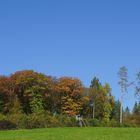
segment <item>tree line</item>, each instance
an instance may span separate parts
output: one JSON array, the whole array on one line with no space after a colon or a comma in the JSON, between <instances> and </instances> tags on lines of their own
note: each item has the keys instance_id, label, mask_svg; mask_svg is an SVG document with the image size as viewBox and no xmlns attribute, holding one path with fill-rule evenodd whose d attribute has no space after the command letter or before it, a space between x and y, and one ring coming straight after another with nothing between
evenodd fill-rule
<instances>
[{"instance_id":1,"label":"tree line","mask_svg":"<svg viewBox=\"0 0 140 140\"><path fill-rule=\"evenodd\" d=\"M102 84L98 78L94 77L89 87L84 86L80 79L76 78L68 77L62 77L58 78L33 71L34 70L26 70L22 71L18 71L13 74L9 76L5 76L1 75L0 78L0 121L7 120L12 123L19 127L28 128L52 126L59 126L65 124L67 126L71 126L76 125L75 116L80 114L84 118L87 125L92 126L119 126L121 114L123 119L123 124L133 126L140 126L140 103L136 103L132 112L130 112L129 108L123 109L121 100L116 100L112 93L111 86L107 83ZM137 83L135 88L136 90L136 94L138 95L140 91L140 72L138 72L137 77ZM125 84L126 80L121 76L122 83ZM122 88L126 88L125 85L121 85ZM62 122L60 125L60 121Z\"/></svg>"}]
</instances>

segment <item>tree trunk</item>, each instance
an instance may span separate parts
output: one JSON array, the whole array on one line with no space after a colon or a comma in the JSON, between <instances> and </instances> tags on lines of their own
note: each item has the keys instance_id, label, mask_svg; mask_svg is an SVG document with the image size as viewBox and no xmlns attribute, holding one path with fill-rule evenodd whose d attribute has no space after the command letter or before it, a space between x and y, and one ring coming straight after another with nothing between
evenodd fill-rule
<instances>
[{"instance_id":1,"label":"tree trunk","mask_svg":"<svg viewBox=\"0 0 140 140\"><path fill-rule=\"evenodd\" d=\"M122 101L121 99L120 111L120 124L122 124L123 114L123 109L122 105Z\"/></svg>"},{"instance_id":2,"label":"tree trunk","mask_svg":"<svg viewBox=\"0 0 140 140\"><path fill-rule=\"evenodd\" d=\"M95 104L93 102L93 120L95 117Z\"/></svg>"}]
</instances>

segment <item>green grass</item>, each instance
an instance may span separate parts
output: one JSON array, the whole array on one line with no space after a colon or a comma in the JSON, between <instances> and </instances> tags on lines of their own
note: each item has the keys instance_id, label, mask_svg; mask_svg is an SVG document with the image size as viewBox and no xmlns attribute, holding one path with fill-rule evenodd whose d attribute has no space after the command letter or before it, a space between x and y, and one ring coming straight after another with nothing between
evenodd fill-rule
<instances>
[{"instance_id":1,"label":"green grass","mask_svg":"<svg viewBox=\"0 0 140 140\"><path fill-rule=\"evenodd\" d=\"M41 129L25 130L7 131L0 131L0 140L140 140L140 128L50 128L46 129Z\"/></svg>"}]
</instances>

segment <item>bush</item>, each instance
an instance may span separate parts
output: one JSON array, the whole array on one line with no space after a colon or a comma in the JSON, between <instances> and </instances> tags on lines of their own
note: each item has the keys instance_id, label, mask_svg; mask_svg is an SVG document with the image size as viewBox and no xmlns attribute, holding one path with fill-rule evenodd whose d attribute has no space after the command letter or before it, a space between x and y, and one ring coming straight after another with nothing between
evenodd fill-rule
<instances>
[{"instance_id":1,"label":"bush","mask_svg":"<svg viewBox=\"0 0 140 140\"><path fill-rule=\"evenodd\" d=\"M39 128L56 127L72 127L77 126L77 123L75 118L69 117L62 115L54 116L47 112L42 112L44 113L34 113L27 115L22 113L14 114L10 114L6 116L7 117L1 115L0 118L4 119L16 125L17 127L15 128L22 129L26 129Z\"/></svg>"},{"instance_id":2,"label":"bush","mask_svg":"<svg viewBox=\"0 0 140 140\"><path fill-rule=\"evenodd\" d=\"M97 127L101 126L101 124L99 120L97 119L86 119L86 123L87 121L88 126L92 126Z\"/></svg>"},{"instance_id":3,"label":"bush","mask_svg":"<svg viewBox=\"0 0 140 140\"><path fill-rule=\"evenodd\" d=\"M60 115L58 116L57 117L57 118L61 127L71 127L78 126L77 123L76 119L73 117L69 117L64 115Z\"/></svg>"},{"instance_id":4,"label":"bush","mask_svg":"<svg viewBox=\"0 0 140 140\"><path fill-rule=\"evenodd\" d=\"M46 115L45 119L46 117L46 127L61 127L60 123L57 117L49 115Z\"/></svg>"},{"instance_id":5,"label":"bush","mask_svg":"<svg viewBox=\"0 0 140 140\"><path fill-rule=\"evenodd\" d=\"M0 130L9 130L16 129L17 128L16 124L13 123L13 122L6 120L1 120L0 123Z\"/></svg>"},{"instance_id":6,"label":"bush","mask_svg":"<svg viewBox=\"0 0 140 140\"><path fill-rule=\"evenodd\" d=\"M0 115L0 120L6 120L7 117L5 115L1 114Z\"/></svg>"},{"instance_id":7,"label":"bush","mask_svg":"<svg viewBox=\"0 0 140 140\"><path fill-rule=\"evenodd\" d=\"M25 123L25 128L30 129L35 128L39 128L54 127L58 127L60 126L59 122L57 118L47 113L34 113L29 115L28 114L27 119Z\"/></svg>"},{"instance_id":8,"label":"bush","mask_svg":"<svg viewBox=\"0 0 140 140\"><path fill-rule=\"evenodd\" d=\"M29 115L28 114L27 119L25 123L25 128L29 129L36 128L44 128L46 124L44 115L40 114L36 114L34 113Z\"/></svg>"},{"instance_id":9,"label":"bush","mask_svg":"<svg viewBox=\"0 0 140 140\"><path fill-rule=\"evenodd\" d=\"M119 127L120 125L121 124L117 121L113 119L110 121L110 125L108 126L113 127Z\"/></svg>"},{"instance_id":10,"label":"bush","mask_svg":"<svg viewBox=\"0 0 140 140\"><path fill-rule=\"evenodd\" d=\"M23 129L26 128L27 119L27 115L25 114L20 113L18 114L10 114L7 116L7 120L8 120L17 125L17 128Z\"/></svg>"},{"instance_id":11,"label":"bush","mask_svg":"<svg viewBox=\"0 0 140 140\"><path fill-rule=\"evenodd\" d=\"M131 122L125 122L122 124L120 124L120 127L140 127L136 124L132 124Z\"/></svg>"}]
</instances>

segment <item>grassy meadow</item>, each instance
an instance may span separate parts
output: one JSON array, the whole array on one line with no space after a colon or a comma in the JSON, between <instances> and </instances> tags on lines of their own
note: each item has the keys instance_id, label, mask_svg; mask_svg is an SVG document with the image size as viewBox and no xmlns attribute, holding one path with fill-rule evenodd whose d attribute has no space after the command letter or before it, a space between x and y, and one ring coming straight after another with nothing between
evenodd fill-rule
<instances>
[{"instance_id":1,"label":"grassy meadow","mask_svg":"<svg viewBox=\"0 0 140 140\"><path fill-rule=\"evenodd\" d=\"M0 140L140 140L140 128L98 128L94 127L96 128L53 128L41 129L23 130L18 130L4 131L0 131Z\"/></svg>"}]
</instances>

